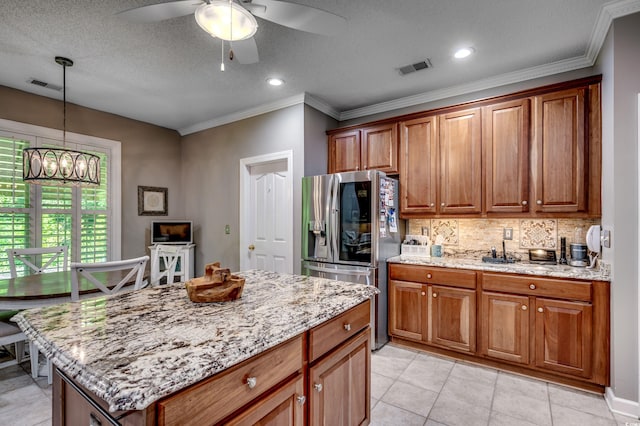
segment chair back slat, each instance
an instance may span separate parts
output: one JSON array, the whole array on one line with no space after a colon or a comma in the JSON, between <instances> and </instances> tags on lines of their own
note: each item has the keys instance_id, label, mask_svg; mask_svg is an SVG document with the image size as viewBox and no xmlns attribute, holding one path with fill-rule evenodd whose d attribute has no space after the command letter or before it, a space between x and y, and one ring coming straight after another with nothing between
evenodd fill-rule
<instances>
[{"instance_id":1,"label":"chair back slat","mask_svg":"<svg viewBox=\"0 0 640 426\"><path fill-rule=\"evenodd\" d=\"M18 260L28 267L35 274L41 274L62 256L63 259L62 270L67 270L69 265L68 250L68 246L58 246L56 247L14 249L6 249L10 270L11 278L17 278L17 273L16 260ZM47 254L52 254L51 258L42 266L38 266L35 260L38 256L46 255Z\"/></svg>"},{"instance_id":2,"label":"chair back slat","mask_svg":"<svg viewBox=\"0 0 640 426\"><path fill-rule=\"evenodd\" d=\"M143 256L138 258L116 261L93 263L71 263L72 279L72 287L71 295L72 301L76 301L80 299L79 277L81 276L91 283L102 292L106 294L114 294L120 291L128 283L130 283L135 275L133 290L137 290L142 288L145 268L150 256ZM117 284L101 282L94 274L100 272L120 271L123 270L130 270Z\"/></svg>"},{"instance_id":3,"label":"chair back slat","mask_svg":"<svg viewBox=\"0 0 640 426\"><path fill-rule=\"evenodd\" d=\"M151 263L151 285L155 286L160 284L160 280L165 276L168 284L173 283L176 275L180 276L184 281L188 277L184 277L184 265L181 265L181 271L177 273L177 264L182 255L182 249L180 246L166 245L159 244L154 247ZM164 270L161 271L160 260L162 260L164 265Z\"/></svg>"}]
</instances>

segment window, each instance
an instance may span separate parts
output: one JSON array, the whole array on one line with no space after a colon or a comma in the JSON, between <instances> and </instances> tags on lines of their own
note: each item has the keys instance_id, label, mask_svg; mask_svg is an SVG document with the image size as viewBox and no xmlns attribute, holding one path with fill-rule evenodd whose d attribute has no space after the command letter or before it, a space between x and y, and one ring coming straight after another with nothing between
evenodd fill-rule
<instances>
[{"instance_id":1,"label":"window","mask_svg":"<svg viewBox=\"0 0 640 426\"><path fill-rule=\"evenodd\" d=\"M120 142L70 133L66 134L66 147L92 152L101 158L101 183L99 187L48 186L26 184L22 179L22 149L31 146L61 146L61 131L4 120L0 121L0 278L9 276L9 265L4 250L10 248L69 246L71 261L94 262L120 259ZM52 265L51 270L57 270L61 265ZM19 274L29 272L18 270Z\"/></svg>"}]
</instances>

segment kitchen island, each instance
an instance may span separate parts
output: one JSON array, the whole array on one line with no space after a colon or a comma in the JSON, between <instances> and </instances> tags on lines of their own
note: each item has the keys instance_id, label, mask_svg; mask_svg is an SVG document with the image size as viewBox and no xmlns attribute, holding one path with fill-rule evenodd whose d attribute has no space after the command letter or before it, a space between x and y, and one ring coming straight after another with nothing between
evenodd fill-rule
<instances>
[{"instance_id":1,"label":"kitchen island","mask_svg":"<svg viewBox=\"0 0 640 426\"><path fill-rule=\"evenodd\" d=\"M358 411L368 422L369 414L370 359L369 300L377 291L374 287L316 278L253 270L237 274L246 279L242 298L224 303L194 303L189 300L183 283L173 284L127 293L25 311L14 317L25 333L55 365L53 408L53 424L71 423L69 415L79 411L78 401L88 400L87 417L78 419L85 423L99 418L124 424L182 424L223 421L233 414L244 414L258 402L295 382L294 401L303 408L307 400L311 408L296 412L294 419L303 420L332 413L316 413L326 404L313 398L331 398L345 391L319 392L308 399L312 378L317 392L327 375L325 362L334 361L334 357L362 362L363 369L347 381L359 382L364 389L355 389L363 405ZM228 401L221 406L216 406L217 401ZM211 405L214 412L206 412Z\"/></svg>"}]
</instances>

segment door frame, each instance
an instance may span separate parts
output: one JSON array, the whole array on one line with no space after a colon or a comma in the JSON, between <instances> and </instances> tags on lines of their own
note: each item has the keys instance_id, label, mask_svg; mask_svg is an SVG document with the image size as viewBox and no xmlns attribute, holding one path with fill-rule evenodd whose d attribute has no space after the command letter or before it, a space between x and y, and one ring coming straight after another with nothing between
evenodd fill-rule
<instances>
[{"instance_id":1,"label":"door frame","mask_svg":"<svg viewBox=\"0 0 640 426\"><path fill-rule=\"evenodd\" d=\"M267 164L286 160L287 170L286 186L289 193L287 199L287 209L290 213L291 225L287 230L287 238L289 246L288 250L289 266L289 270L293 272L294 259L293 258L294 250L293 237L294 239L293 223L293 150L289 150L240 159L240 180L239 233L239 248L240 270L247 270L249 267L249 260L246 249L249 242L248 237L250 226L250 215L242 214L248 210L251 203L250 199L251 189L251 168L255 166Z\"/></svg>"}]
</instances>

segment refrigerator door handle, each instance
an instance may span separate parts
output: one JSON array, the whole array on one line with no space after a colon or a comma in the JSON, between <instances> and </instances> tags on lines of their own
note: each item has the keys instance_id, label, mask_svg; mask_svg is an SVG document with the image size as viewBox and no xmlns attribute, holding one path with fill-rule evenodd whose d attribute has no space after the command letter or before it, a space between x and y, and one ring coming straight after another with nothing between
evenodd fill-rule
<instances>
[{"instance_id":1,"label":"refrigerator door handle","mask_svg":"<svg viewBox=\"0 0 640 426\"><path fill-rule=\"evenodd\" d=\"M339 250L338 243L340 239L338 235L339 229L339 219L340 213L338 207L338 200L340 181L339 175L333 175L331 180L330 193L331 203L330 207L331 239L331 257L334 262L339 258Z\"/></svg>"},{"instance_id":2,"label":"refrigerator door handle","mask_svg":"<svg viewBox=\"0 0 640 426\"><path fill-rule=\"evenodd\" d=\"M358 270L342 269L338 269L326 268L310 265L306 265L305 268L310 270L338 275L344 275L365 276L367 285L371 285L371 271Z\"/></svg>"}]
</instances>

